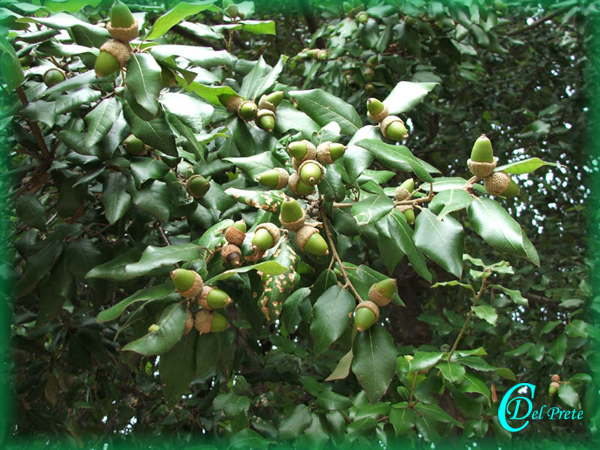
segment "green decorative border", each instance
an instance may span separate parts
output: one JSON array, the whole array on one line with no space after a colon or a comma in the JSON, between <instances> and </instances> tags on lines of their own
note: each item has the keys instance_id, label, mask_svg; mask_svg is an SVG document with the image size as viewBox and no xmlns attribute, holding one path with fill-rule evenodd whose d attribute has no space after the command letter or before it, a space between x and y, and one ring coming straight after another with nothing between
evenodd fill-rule
<instances>
[{"instance_id":1,"label":"green decorative border","mask_svg":"<svg viewBox=\"0 0 600 450\"><path fill-rule=\"evenodd\" d=\"M73 440L63 439L12 439L8 442L12 429L13 416L16 406L10 381L13 365L11 360L10 335L12 316L12 306L10 273L0 266L0 292L2 299L0 306L0 448L21 449L72 449L77 447ZM416 448L497 449L501 448L532 449L599 448L600 442L590 441L578 441L576 436L571 436L568 441L550 440L550 438L524 434L514 434L512 442L500 442L492 438L479 440L476 447L465 442L445 442L434 446L424 443L410 442L389 447L393 449ZM0 118L0 259L6 262L11 237L11 216L14 210L8 191L14 179L10 174L10 160L5 156L10 150L11 123L10 118ZM600 54L600 18L595 18L595 30L593 39L589 44L588 86L592 86L588 92L591 121L589 128L591 134L588 138L589 148L585 149L590 159L595 158L600 161L600 136L594 131L600 129L600 105L597 101L600 97L600 79L595 86L590 80L594 73L600 73L600 60L593 57ZM112 445L88 443L86 448L98 450L113 449L133 450L139 448L198 450L215 450L223 448L223 443L205 439L200 436L191 436L185 445L181 436L176 441L163 437L159 438L148 436L144 440L137 436L135 445L124 437L123 442ZM591 187L592 193L587 205L587 240L589 244L588 252L593 268L600 266L600 180L600 167L587 174L586 185ZM593 364L589 366L593 373L595 386L600 390L600 358L592 358ZM592 269L592 283L595 295L600 304L600 270ZM592 418L588 418L588 425L594 427L600 424L600 411ZM292 448L289 444L276 444L271 448ZM7 101L0 93L0 105ZM254 0L256 4L262 1L269 3L273 0ZM171 7L175 5L176 1L169 1ZM590 348L592 354L599 348ZM599 319L594 312L594 319Z\"/></svg>"}]
</instances>

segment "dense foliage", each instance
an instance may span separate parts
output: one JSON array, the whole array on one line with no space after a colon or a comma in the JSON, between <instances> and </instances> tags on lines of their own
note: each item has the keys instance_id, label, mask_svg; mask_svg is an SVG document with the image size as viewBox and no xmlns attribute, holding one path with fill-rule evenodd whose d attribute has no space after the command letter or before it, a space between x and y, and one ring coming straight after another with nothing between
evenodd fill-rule
<instances>
[{"instance_id":1,"label":"dense foliage","mask_svg":"<svg viewBox=\"0 0 600 450\"><path fill-rule=\"evenodd\" d=\"M586 151L587 89L594 88L595 68L587 64L594 51L592 21L599 11L595 2L505 4L501 1L258 1L137 2L130 5L141 36L104 46L118 20L129 26L128 15L110 18L111 1L83 0L22 2L0 1L1 55L5 160L11 246L2 277L15 288L8 300L13 316L11 335L15 418L7 436L43 443L49 435L79 446L150 436L176 436L174 445L193 442L203 435L230 440L233 447L264 447L283 440L320 448L338 445L375 448L401 441L414 446L453 437L467 444L485 438L530 440L543 447L554 438L588 441L597 434L598 389L589 372L597 359L592 345L599 338L586 249L586 201L592 196L586 178L599 164ZM509 388L523 381L537 386L536 403L584 410L584 420L532 421L524 432L512 435L498 424L498 403ZM516 199L489 195L481 178L472 176L466 163L481 133L490 138L498 164L494 173L509 173L521 189ZM204 292L178 280L176 268L196 271L204 285L223 290L233 302L211 313ZM366 107L368 99L379 99L409 132L397 136ZM302 206L304 228L289 226L280 214L283 201ZM377 323L370 325L373 287L398 283L380 299ZM307 147L318 148L320 165L297 162ZM247 233L233 247L231 224L244 219ZM315 190L290 186L295 173ZM561 377L556 393L548 393L553 373ZM343 157L323 157L326 142L332 155L344 145ZM357 330L354 313L368 321L365 331ZM400 184L408 186L407 195L397 195Z\"/></svg>"}]
</instances>

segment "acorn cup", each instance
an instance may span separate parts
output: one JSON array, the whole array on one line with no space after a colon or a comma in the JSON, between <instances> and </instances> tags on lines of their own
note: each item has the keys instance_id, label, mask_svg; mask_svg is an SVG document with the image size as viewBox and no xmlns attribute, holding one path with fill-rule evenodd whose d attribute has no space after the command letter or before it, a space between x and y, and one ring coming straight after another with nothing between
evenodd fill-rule
<instances>
[{"instance_id":1,"label":"acorn cup","mask_svg":"<svg viewBox=\"0 0 600 450\"><path fill-rule=\"evenodd\" d=\"M254 120L257 116L258 111L258 107L253 101L249 100L244 100L246 101L241 102L239 106L237 111L240 118L247 122Z\"/></svg>"},{"instance_id":2,"label":"acorn cup","mask_svg":"<svg viewBox=\"0 0 600 450\"><path fill-rule=\"evenodd\" d=\"M325 171L324 167L318 162L313 160L309 160L302 163L299 168L298 171L301 180L308 185L313 186L318 185L321 181Z\"/></svg>"},{"instance_id":3,"label":"acorn cup","mask_svg":"<svg viewBox=\"0 0 600 450\"><path fill-rule=\"evenodd\" d=\"M141 156L147 153L147 146L138 138L131 133L123 142L123 146L128 154L135 156Z\"/></svg>"},{"instance_id":4,"label":"acorn cup","mask_svg":"<svg viewBox=\"0 0 600 450\"><path fill-rule=\"evenodd\" d=\"M395 291L397 286L396 280L391 278L387 278L372 285L369 290L369 300L373 302L379 306L385 306L390 302Z\"/></svg>"},{"instance_id":5,"label":"acorn cup","mask_svg":"<svg viewBox=\"0 0 600 450\"><path fill-rule=\"evenodd\" d=\"M246 235L247 228L246 224L244 220L241 220L236 222L225 230L225 237L228 243L238 246L242 245Z\"/></svg>"},{"instance_id":6,"label":"acorn cup","mask_svg":"<svg viewBox=\"0 0 600 450\"><path fill-rule=\"evenodd\" d=\"M218 96L219 103L226 107L227 111L231 113L237 113L239 106L243 103L244 99L238 95L226 94L222 94Z\"/></svg>"},{"instance_id":7,"label":"acorn cup","mask_svg":"<svg viewBox=\"0 0 600 450\"><path fill-rule=\"evenodd\" d=\"M169 274L172 280L176 291L182 296L186 298L193 298L200 294L203 287L203 283L202 279L198 273L192 270L182 269L175 269Z\"/></svg>"},{"instance_id":8,"label":"acorn cup","mask_svg":"<svg viewBox=\"0 0 600 450\"><path fill-rule=\"evenodd\" d=\"M503 196L506 198L513 198L519 194L519 187L510 177L506 172L495 172L484 179L484 186L486 190L490 195L499 196Z\"/></svg>"},{"instance_id":9,"label":"acorn cup","mask_svg":"<svg viewBox=\"0 0 600 450\"><path fill-rule=\"evenodd\" d=\"M361 301L357 306L354 313L354 324L358 332L362 332L370 328L378 321L379 317L379 307L374 302L370 301Z\"/></svg>"},{"instance_id":10,"label":"acorn cup","mask_svg":"<svg viewBox=\"0 0 600 450\"><path fill-rule=\"evenodd\" d=\"M62 82L66 79L65 75L63 71L57 68L51 68L45 72L43 76L43 80L47 87L52 87Z\"/></svg>"},{"instance_id":11,"label":"acorn cup","mask_svg":"<svg viewBox=\"0 0 600 450\"><path fill-rule=\"evenodd\" d=\"M283 91L277 91L267 95L262 95L259 101L258 106L260 110L265 109L275 112L277 108L283 99L284 95Z\"/></svg>"},{"instance_id":12,"label":"acorn cup","mask_svg":"<svg viewBox=\"0 0 600 450\"><path fill-rule=\"evenodd\" d=\"M560 382L560 376L558 374L555 374L551 375L551 382Z\"/></svg>"},{"instance_id":13,"label":"acorn cup","mask_svg":"<svg viewBox=\"0 0 600 450\"><path fill-rule=\"evenodd\" d=\"M306 196L310 195L314 193L314 186L307 184L302 181L297 173L293 173L289 178L288 185L292 192L299 196Z\"/></svg>"},{"instance_id":14,"label":"acorn cup","mask_svg":"<svg viewBox=\"0 0 600 450\"><path fill-rule=\"evenodd\" d=\"M368 117L372 122L377 123L381 122L389 115L389 111L387 107L379 100L374 98L371 98L367 101Z\"/></svg>"},{"instance_id":15,"label":"acorn cup","mask_svg":"<svg viewBox=\"0 0 600 450\"><path fill-rule=\"evenodd\" d=\"M201 198L207 193L210 188L210 182L200 175L194 175L187 179L186 186L186 190L192 197L197 198Z\"/></svg>"},{"instance_id":16,"label":"acorn cup","mask_svg":"<svg viewBox=\"0 0 600 450\"><path fill-rule=\"evenodd\" d=\"M227 244L221 248L221 255L222 259L226 264L235 268L241 267L243 265L243 261L241 249L237 245L231 244Z\"/></svg>"},{"instance_id":17,"label":"acorn cup","mask_svg":"<svg viewBox=\"0 0 600 450\"><path fill-rule=\"evenodd\" d=\"M121 1L117 0L113 5L110 12L111 16L111 20L107 25L107 29L109 33L115 40L126 43L138 38L138 23L132 15L128 7Z\"/></svg>"},{"instance_id":18,"label":"acorn cup","mask_svg":"<svg viewBox=\"0 0 600 450\"><path fill-rule=\"evenodd\" d=\"M403 201L409 199L414 189L414 180L415 179L411 178L406 180L400 185L395 189L394 196L396 201Z\"/></svg>"},{"instance_id":19,"label":"acorn cup","mask_svg":"<svg viewBox=\"0 0 600 450\"><path fill-rule=\"evenodd\" d=\"M389 115L383 119L380 124L380 128L385 138L391 140L400 142L404 140L407 134L407 130L403 121L398 117Z\"/></svg>"},{"instance_id":20,"label":"acorn cup","mask_svg":"<svg viewBox=\"0 0 600 450\"><path fill-rule=\"evenodd\" d=\"M306 211L300 206L296 200L287 197L281 204L279 220L283 227L291 231L296 231L303 227L306 219Z\"/></svg>"},{"instance_id":21,"label":"acorn cup","mask_svg":"<svg viewBox=\"0 0 600 450\"><path fill-rule=\"evenodd\" d=\"M271 132L274 130L276 117L274 112L268 109L260 109L256 116L256 120L257 126L267 132Z\"/></svg>"},{"instance_id":22,"label":"acorn cup","mask_svg":"<svg viewBox=\"0 0 600 450\"><path fill-rule=\"evenodd\" d=\"M297 231L295 239L296 246L302 251L317 256L323 256L329 254L328 244L319 233L318 229L312 226L304 226Z\"/></svg>"},{"instance_id":23,"label":"acorn cup","mask_svg":"<svg viewBox=\"0 0 600 450\"><path fill-rule=\"evenodd\" d=\"M317 154L317 160L322 164L331 164L341 157L342 157L345 152L346 148L343 144L328 142L324 142L319 145L316 150Z\"/></svg>"},{"instance_id":24,"label":"acorn cup","mask_svg":"<svg viewBox=\"0 0 600 450\"><path fill-rule=\"evenodd\" d=\"M288 146L287 150L290 156L295 159L298 164L302 163L309 160L315 160L317 156L317 150L311 142L307 140L300 141L291 142Z\"/></svg>"},{"instance_id":25,"label":"acorn cup","mask_svg":"<svg viewBox=\"0 0 600 450\"><path fill-rule=\"evenodd\" d=\"M187 313L187 317L184 330L184 335L188 334L194 326L194 318L191 312L188 309Z\"/></svg>"},{"instance_id":26,"label":"acorn cup","mask_svg":"<svg viewBox=\"0 0 600 450\"><path fill-rule=\"evenodd\" d=\"M221 315L215 312L205 310L201 310L196 313L194 325L200 334L206 334L212 332L219 332L223 331L228 328L227 319Z\"/></svg>"},{"instance_id":27,"label":"acorn cup","mask_svg":"<svg viewBox=\"0 0 600 450\"><path fill-rule=\"evenodd\" d=\"M278 227L271 223L263 223L258 225L254 233L252 241L252 247L254 251L265 251L275 246L279 240L280 236L280 232Z\"/></svg>"},{"instance_id":28,"label":"acorn cup","mask_svg":"<svg viewBox=\"0 0 600 450\"><path fill-rule=\"evenodd\" d=\"M483 133L475 142L472 148L471 156L467 162L468 167L472 174L480 179L484 179L492 174L497 165L497 159L494 158L491 142Z\"/></svg>"},{"instance_id":29,"label":"acorn cup","mask_svg":"<svg viewBox=\"0 0 600 450\"><path fill-rule=\"evenodd\" d=\"M262 185L270 189L275 190L283 189L288 183L289 179L289 174L285 169L281 168L274 168L261 173L258 178L258 182Z\"/></svg>"},{"instance_id":30,"label":"acorn cup","mask_svg":"<svg viewBox=\"0 0 600 450\"><path fill-rule=\"evenodd\" d=\"M200 295L197 300L199 305L202 309L210 311L212 310L224 308L231 304L232 300L227 293L222 290L215 287L209 286L204 286Z\"/></svg>"},{"instance_id":31,"label":"acorn cup","mask_svg":"<svg viewBox=\"0 0 600 450\"><path fill-rule=\"evenodd\" d=\"M130 49L128 45L115 40L109 40L101 46L99 55L96 60L94 68L97 77L105 77L110 75L119 70L123 69L129 60L130 56Z\"/></svg>"}]
</instances>

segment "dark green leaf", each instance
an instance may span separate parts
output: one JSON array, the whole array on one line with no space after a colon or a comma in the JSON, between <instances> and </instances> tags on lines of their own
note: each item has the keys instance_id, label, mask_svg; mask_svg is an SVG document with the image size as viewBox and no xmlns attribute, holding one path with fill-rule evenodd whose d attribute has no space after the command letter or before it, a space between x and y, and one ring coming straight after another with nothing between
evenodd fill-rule
<instances>
[{"instance_id":1,"label":"dark green leaf","mask_svg":"<svg viewBox=\"0 0 600 450\"><path fill-rule=\"evenodd\" d=\"M313 317L310 329L310 333L315 346L315 354L320 356L334 342L338 339L349 326L349 315L355 308L356 304L352 295L347 291L338 286L332 286L319 297L313 307Z\"/></svg>"}]
</instances>

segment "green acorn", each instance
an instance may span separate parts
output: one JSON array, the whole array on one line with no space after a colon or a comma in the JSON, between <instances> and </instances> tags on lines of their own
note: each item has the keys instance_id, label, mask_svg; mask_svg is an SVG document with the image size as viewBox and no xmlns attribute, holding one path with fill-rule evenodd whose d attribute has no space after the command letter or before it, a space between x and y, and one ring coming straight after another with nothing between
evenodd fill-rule
<instances>
[{"instance_id":1,"label":"green acorn","mask_svg":"<svg viewBox=\"0 0 600 450\"><path fill-rule=\"evenodd\" d=\"M396 201L403 201L409 198L414 189L414 179L410 178L405 180L401 185L396 188L394 196Z\"/></svg>"},{"instance_id":2,"label":"green acorn","mask_svg":"<svg viewBox=\"0 0 600 450\"><path fill-rule=\"evenodd\" d=\"M290 156L296 159L298 163L301 163L308 160L313 160L316 158L317 152L315 147L310 141L306 140L297 141L291 142L288 146L287 150Z\"/></svg>"},{"instance_id":3,"label":"green acorn","mask_svg":"<svg viewBox=\"0 0 600 450\"><path fill-rule=\"evenodd\" d=\"M258 178L258 182L262 185L270 189L275 190L283 189L288 183L289 178L289 174L285 169L281 168L274 168L261 173Z\"/></svg>"},{"instance_id":4,"label":"green acorn","mask_svg":"<svg viewBox=\"0 0 600 450\"><path fill-rule=\"evenodd\" d=\"M228 328L227 319L221 315L215 312L205 310L201 310L196 313L195 322L195 326L200 334L204 334L212 332L219 332L223 331Z\"/></svg>"},{"instance_id":5,"label":"green acorn","mask_svg":"<svg viewBox=\"0 0 600 450\"><path fill-rule=\"evenodd\" d=\"M560 387L560 384L557 382L552 382L549 387L549 394L550 396L554 396L558 391Z\"/></svg>"},{"instance_id":6,"label":"green acorn","mask_svg":"<svg viewBox=\"0 0 600 450\"><path fill-rule=\"evenodd\" d=\"M27 67L31 66L32 62L33 62L33 58L30 53L26 55L19 58L19 62L22 67Z\"/></svg>"},{"instance_id":7,"label":"green acorn","mask_svg":"<svg viewBox=\"0 0 600 450\"><path fill-rule=\"evenodd\" d=\"M296 231L303 227L305 222L306 214L305 210L301 207L297 201L291 198L286 198L281 205L279 219L283 227L291 231Z\"/></svg>"},{"instance_id":8,"label":"green acorn","mask_svg":"<svg viewBox=\"0 0 600 450\"><path fill-rule=\"evenodd\" d=\"M407 130L404 123L400 118L396 116L391 116L389 115L383 119L380 124L380 128L385 138L391 140L397 141L399 142L405 139L407 134Z\"/></svg>"},{"instance_id":9,"label":"green acorn","mask_svg":"<svg viewBox=\"0 0 600 450\"><path fill-rule=\"evenodd\" d=\"M368 95L373 95L376 91L376 86L371 83L367 83L364 87L364 92Z\"/></svg>"},{"instance_id":10,"label":"green acorn","mask_svg":"<svg viewBox=\"0 0 600 450\"><path fill-rule=\"evenodd\" d=\"M370 98L367 102L368 115L369 119L375 123L379 123L385 119L389 114L388 108L380 101L374 98Z\"/></svg>"},{"instance_id":11,"label":"green acorn","mask_svg":"<svg viewBox=\"0 0 600 450\"><path fill-rule=\"evenodd\" d=\"M210 188L210 182L200 175L194 175L187 179L186 186L186 190L191 196L195 198L199 198L203 197L207 193Z\"/></svg>"},{"instance_id":12,"label":"green acorn","mask_svg":"<svg viewBox=\"0 0 600 450\"><path fill-rule=\"evenodd\" d=\"M310 226L304 226L297 231L295 239L296 246L302 251L317 256L323 256L329 254L328 244L319 233L317 228Z\"/></svg>"},{"instance_id":13,"label":"green acorn","mask_svg":"<svg viewBox=\"0 0 600 450\"><path fill-rule=\"evenodd\" d=\"M258 107L253 101L249 100L244 100L239 106L238 110L237 110L239 117L245 121L251 121L255 119L257 115L258 111Z\"/></svg>"},{"instance_id":14,"label":"green acorn","mask_svg":"<svg viewBox=\"0 0 600 450\"><path fill-rule=\"evenodd\" d=\"M283 99L284 95L283 91L277 91L267 95L261 96L260 100L258 105L259 109L266 109L274 112L279 105Z\"/></svg>"},{"instance_id":15,"label":"green acorn","mask_svg":"<svg viewBox=\"0 0 600 450\"><path fill-rule=\"evenodd\" d=\"M396 290L397 284L396 280L391 278L386 279L373 284L370 288L369 293L369 300L373 302L379 306L384 306L388 304L391 300L393 295Z\"/></svg>"},{"instance_id":16,"label":"green acorn","mask_svg":"<svg viewBox=\"0 0 600 450\"><path fill-rule=\"evenodd\" d=\"M496 196L502 196L506 198L513 198L519 194L519 186L511 180L510 175L504 172L495 172L484 179L484 187L489 194Z\"/></svg>"},{"instance_id":17,"label":"green acorn","mask_svg":"<svg viewBox=\"0 0 600 450\"><path fill-rule=\"evenodd\" d=\"M327 60L328 56L328 54L327 50L321 49L317 49L313 50L312 56L314 60L323 61Z\"/></svg>"},{"instance_id":18,"label":"green acorn","mask_svg":"<svg viewBox=\"0 0 600 450\"><path fill-rule=\"evenodd\" d=\"M203 286L203 280L198 273L192 270L182 269L176 269L171 272L170 276L177 292L185 298L192 298L198 296L202 290Z\"/></svg>"},{"instance_id":19,"label":"green acorn","mask_svg":"<svg viewBox=\"0 0 600 450\"><path fill-rule=\"evenodd\" d=\"M267 132L272 132L275 127L275 121L276 117L274 112L268 109L260 109L256 116L256 122L259 128L260 128Z\"/></svg>"},{"instance_id":20,"label":"green acorn","mask_svg":"<svg viewBox=\"0 0 600 450\"><path fill-rule=\"evenodd\" d=\"M148 331L150 333L155 333L159 331L160 329L160 328L157 324L153 324L149 326Z\"/></svg>"},{"instance_id":21,"label":"green acorn","mask_svg":"<svg viewBox=\"0 0 600 450\"><path fill-rule=\"evenodd\" d=\"M336 160L340 158L345 152L346 148L343 144L329 142L325 142L320 144L317 148L317 160L322 164L332 164Z\"/></svg>"},{"instance_id":22,"label":"green acorn","mask_svg":"<svg viewBox=\"0 0 600 450\"><path fill-rule=\"evenodd\" d=\"M99 55L96 60L94 68L97 77L106 77L121 69L123 69L129 60L130 56L130 50L127 44L114 40L109 40L101 46Z\"/></svg>"},{"instance_id":23,"label":"green acorn","mask_svg":"<svg viewBox=\"0 0 600 450\"><path fill-rule=\"evenodd\" d=\"M240 248L235 244L228 243L221 248L221 258L226 264L235 268L241 267L243 264L242 253Z\"/></svg>"},{"instance_id":24,"label":"green acorn","mask_svg":"<svg viewBox=\"0 0 600 450\"><path fill-rule=\"evenodd\" d=\"M491 142L483 133L476 141L473 146L470 159L466 162L471 173L481 179L485 178L491 175L496 167L497 161L494 157Z\"/></svg>"},{"instance_id":25,"label":"green acorn","mask_svg":"<svg viewBox=\"0 0 600 450\"><path fill-rule=\"evenodd\" d=\"M60 83L66 79L64 72L57 68L51 68L45 72L43 76L43 80L47 87L51 87L56 85Z\"/></svg>"},{"instance_id":26,"label":"green acorn","mask_svg":"<svg viewBox=\"0 0 600 450\"><path fill-rule=\"evenodd\" d=\"M280 236L280 232L278 227L271 223L263 223L258 225L255 231L252 241L252 247L254 250L263 251L267 250L273 247L278 243Z\"/></svg>"},{"instance_id":27,"label":"green acorn","mask_svg":"<svg viewBox=\"0 0 600 450\"><path fill-rule=\"evenodd\" d=\"M370 328L378 321L379 317L379 308L374 302L370 301L361 301L357 306L354 313L354 324L358 332L362 332Z\"/></svg>"},{"instance_id":28,"label":"green acorn","mask_svg":"<svg viewBox=\"0 0 600 450\"><path fill-rule=\"evenodd\" d=\"M288 183L289 188L298 196L306 196L314 194L314 186L307 184L302 181L297 173L293 173L289 178Z\"/></svg>"},{"instance_id":29,"label":"green acorn","mask_svg":"<svg viewBox=\"0 0 600 450\"><path fill-rule=\"evenodd\" d=\"M242 244L244 240L246 235L247 227L245 221L241 220L236 222L232 225L227 228L225 232L225 237L228 243L238 246Z\"/></svg>"},{"instance_id":30,"label":"green acorn","mask_svg":"<svg viewBox=\"0 0 600 450\"><path fill-rule=\"evenodd\" d=\"M360 11L356 16L356 21L361 24L366 24L369 18L369 17L368 13L364 11Z\"/></svg>"},{"instance_id":31,"label":"green acorn","mask_svg":"<svg viewBox=\"0 0 600 450\"><path fill-rule=\"evenodd\" d=\"M371 81L373 80L375 76L375 70L369 67L364 71L364 76L365 80L370 82Z\"/></svg>"},{"instance_id":32,"label":"green acorn","mask_svg":"<svg viewBox=\"0 0 600 450\"><path fill-rule=\"evenodd\" d=\"M415 213L413 208L411 207L409 207L409 208L403 211L403 214L406 219L408 224L411 225L413 225L415 221Z\"/></svg>"},{"instance_id":33,"label":"green acorn","mask_svg":"<svg viewBox=\"0 0 600 450\"><path fill-rule=\"evenodd\" d=\"M210 286L204 286L203 290L198 298L198 303L201 308L207 310L211 310L223 308L227 307L232 301L228 294L220 289Z\"/></svg>"},{"instance_id":34,"label":"green acorn","mask_svg":"<svg viewBox=\"0 0 600 450\"><path fill-rule=\"evenodd\" d=\"M309 185L313 186L319 184L324 174L324 167L319 163L315 161L309 160L301 164L298 171L300 177L303 182Z\"/></svg>"},{"instance_id":35,"label":"green acorn","mask_svg":"<svg viewBox=\"0 0 600 450\"><path fill-rule=\"evenodd\" d=\"M379 59L378 55L372 55L367 61L367 65L372 68L376 67L379 63Z\"/></svg>"},{"instance_id":36,"label":"green acorn","mask_svg":"<svg viewBox=\"0 0 600 450\"><path fill-rule=\"evenodd\" d=\"M138 138L131 133L122 143L127 153L134 156L139 156L144 155L147 151L147 146Z\"/></svg>"},{"instance_id":37,"label":"green acorn","mask_svg":"<svg viewBox=\"0 0 600 450\"><path fill-rule=\"evenodd\" d=\"M117 0L113 5L111 9L111 20L107 25L107 29L109 33L115 40L126 43L138 38L138 24L128 7L121 1Z\"/></svg>"}]
</instances>

